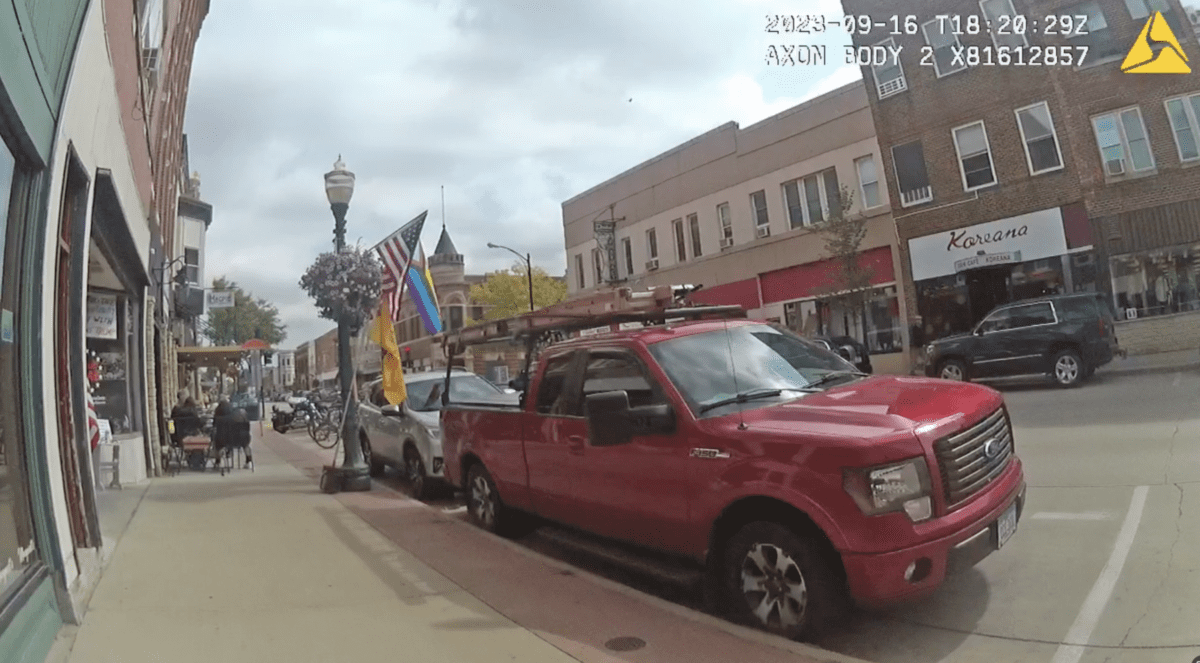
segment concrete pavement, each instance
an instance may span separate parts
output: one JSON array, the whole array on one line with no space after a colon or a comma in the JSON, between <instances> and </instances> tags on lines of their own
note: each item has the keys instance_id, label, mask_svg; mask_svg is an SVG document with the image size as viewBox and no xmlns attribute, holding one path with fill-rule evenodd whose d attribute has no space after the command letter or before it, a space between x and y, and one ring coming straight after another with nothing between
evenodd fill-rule
<instances>
[{"instance_id":1,"label":"concrete pavement","mask_svg":"<svg viewBox=\"0 0 1200 663\"><path fill-rule=\"evenodd\" d=\"M114 528L112 553L80 627L65 630L49 660L55 663L222 662L425 660L613 663L617 661L693 662L844 661L856 660L733 625L648 596L549 559L376 484L373 492L326 495L318 491L316 476L331 456L304 437L288 438L268 430L262 440L255 425L257 471L240 470L228 476L188 472L151 481L119 534Z\"/></svg>"}]
</instances>

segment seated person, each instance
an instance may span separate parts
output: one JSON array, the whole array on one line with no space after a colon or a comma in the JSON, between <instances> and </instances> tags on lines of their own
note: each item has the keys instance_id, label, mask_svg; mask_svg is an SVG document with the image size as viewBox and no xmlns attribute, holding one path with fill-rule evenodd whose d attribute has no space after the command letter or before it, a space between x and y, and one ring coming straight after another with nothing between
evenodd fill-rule
<instances>
[{"instance_id":1,"label":"seated person","mask_svg":"<svg viewBox=\"0 0 1200 663\"><path fill-rule=\"evenodd\" d=\"M176 430L172 436L172 442L179 445L184 437L201 433L204 423L200 415L200 411L193 398L189 396L180 403L173 407L171 415Z\"/></svg>"}]
</instances>

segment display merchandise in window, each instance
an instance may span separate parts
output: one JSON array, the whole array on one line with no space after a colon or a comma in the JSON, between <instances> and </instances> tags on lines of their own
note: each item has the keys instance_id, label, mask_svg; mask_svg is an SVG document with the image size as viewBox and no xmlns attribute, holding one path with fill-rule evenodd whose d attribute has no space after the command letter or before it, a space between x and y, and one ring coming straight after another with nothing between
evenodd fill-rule
<instances>
[{"instance_id":1,"label":"display merchandise in window","mask_svg":"<svg viewBox=\"0 0 1200 663\"><path fill-rule=\"evenodd\" d=\"M1129 319L1195 311L1200 310L1200 244L1145 253L1116 256L1111 259L1111 266L1114 300L1119 316Z\"/></svg>"},{"instance_id":2,"label":"display merchandise in window","mask_svg":"<svg viewBox=\"0 0 1200 663\"><path fill-rule=\"evenodd\" d=\"M849 336L866 344L870 353L877 354L903 351L898 298L895 285L873 290L861 307L851 305L843 300L814 300L791 302L784 305L784 326L803 336Z\"/></svg>"}]
</instances>

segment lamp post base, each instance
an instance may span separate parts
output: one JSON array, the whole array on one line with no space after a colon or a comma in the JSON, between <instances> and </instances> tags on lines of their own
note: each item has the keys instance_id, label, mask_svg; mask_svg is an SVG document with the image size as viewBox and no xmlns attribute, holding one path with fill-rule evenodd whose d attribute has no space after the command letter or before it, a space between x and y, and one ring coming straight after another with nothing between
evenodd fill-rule
<instances>
[{"instance_id":1,"label":"lamp post base","mask_svg":"<svg viewBox=\"0 0 1200 663\"><path fill-rule=\"evenodd\" d=\"M362 492L371 490L371 480L367 467L361 469L332 466L324 466L320 481L320 488L323 492L332 494L339 492Z\"/></svg>"}]
</instances>

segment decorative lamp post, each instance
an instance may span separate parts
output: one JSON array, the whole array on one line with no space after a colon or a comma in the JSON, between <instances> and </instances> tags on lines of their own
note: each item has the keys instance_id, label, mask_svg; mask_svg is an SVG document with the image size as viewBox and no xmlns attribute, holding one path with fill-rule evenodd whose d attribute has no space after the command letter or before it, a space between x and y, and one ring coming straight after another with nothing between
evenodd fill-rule
<instances>
[{"instance_id":1,"label":"decorative lamp post","mask_svg":"<svg viewBox=\"0 0 1200 663\"><path fill-rule=\"evenodd\" d=\"M364 460L362 449L358 441L358 412L354 387L349 314L343 309L338 314L338 363L343 412L341 433L344 450L342 467L337 468L337 484L343 491L367 491L371 489L369 469ZM332 171L324 175L326 193L335 221L334 235L336 251L341 254L345 247L346 215L354 189L355 175L347 169L339 154Z\"/></svg>"},{"instance_id":2,"label":"decorative lamp post","mask_svg":"<svg viewBox=\"0 0 1200 663\"><path fill-rule=\"evenodd\" d=\"M508 247L494 244L489 242L486 247L494 249L497 248L508 250L520 259L524 260L527 266L528 293L529 299L529 309L532 313L535 309L533 287L531 259L529 252L523 256L518 252Z\"/></svg>"}]
</instances>

